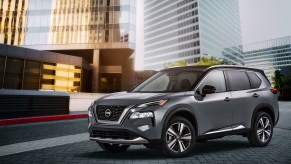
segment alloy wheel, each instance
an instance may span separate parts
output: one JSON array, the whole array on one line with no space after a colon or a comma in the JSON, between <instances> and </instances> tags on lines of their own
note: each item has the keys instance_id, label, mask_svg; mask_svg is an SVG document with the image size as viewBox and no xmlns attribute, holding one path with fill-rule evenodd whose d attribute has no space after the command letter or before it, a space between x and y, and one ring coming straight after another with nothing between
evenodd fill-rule
<instances>
[{"instance_id":1,"label":"alloy wheel","mask_svg":"<svg viewBox=\"0 0 291 164\"><path fill-rule=\"evenodd\" d=\"M183 152L187 150L190 147L192 138L191 133L191 132L188 126L181 122L177 122L175 123L174 123L170 126L169 127L166 133L166 139L167 145L169 149L175 152Z\"/></svg>"},{"instance_id":2,"label":"alloy wheel","mask_svg":"<svg viewBox=\"0 0 291 164\"><path fill-rule=\"evenodd\" d=\"M264 143L269 141L270 138L272 133L272 127L270 121L267 117L261 117L258 122L257 127L257 136L260 141Z\"/></svg>"}]
</instances>

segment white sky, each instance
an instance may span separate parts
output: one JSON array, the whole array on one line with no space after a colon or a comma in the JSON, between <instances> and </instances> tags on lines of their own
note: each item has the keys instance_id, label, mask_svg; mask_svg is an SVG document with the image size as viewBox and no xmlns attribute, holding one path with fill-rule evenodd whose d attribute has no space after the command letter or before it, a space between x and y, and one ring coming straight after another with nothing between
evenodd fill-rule
<instances>
[{"instance_id":1,"label":"white sky","mask_svg":"<svg viewBox=\"0 0 291 164\"><path fill-rule=\"evenodd\" d=\"M242 40L243 44L253 43L256 42L261 41L287 36L291 36L291 0L239 0L240 6L241 26L242 36Z\"/></svg>"},{"instance_id":2,"label":"white sky","mask_svg":"<svg viewBox=\"0 0 291 164\"><path fill-rule=\"evenodd\" d=\"M242 37L242 43L247 44L267 40L287 36L291 36L291 0L239 0L240 6L241 27ZM136 55L135 70L143 70L143 54L144 50L143 27L143 0L137 0L137 26L136 31L137 35L136 40Z\"/></svg>"}]
</instances>

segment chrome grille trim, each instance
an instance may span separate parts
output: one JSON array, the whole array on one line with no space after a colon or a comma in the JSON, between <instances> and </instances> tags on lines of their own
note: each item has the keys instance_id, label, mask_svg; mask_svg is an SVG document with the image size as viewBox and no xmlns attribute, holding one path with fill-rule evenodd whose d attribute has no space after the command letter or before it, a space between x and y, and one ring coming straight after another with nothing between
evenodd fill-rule
<instances>
[{"instance_id":1,"label":"chrome grille trim","mask_svg":"<svg viewBox=\"0 0 291 164\"><path fill-rule=\"evenodd\" d=\"M112 121L100 120L98 119L96 109L97 105L95 105L94 108L96 110L93 110L95 119L96 119L97 123L107 124L112 125L121 125L121 124L123 121L125 117L129 110L135 106L136 105L130 105L125 108L122 113L119 119L117 120L119 121Z\"/></svg>"}]
</instances>

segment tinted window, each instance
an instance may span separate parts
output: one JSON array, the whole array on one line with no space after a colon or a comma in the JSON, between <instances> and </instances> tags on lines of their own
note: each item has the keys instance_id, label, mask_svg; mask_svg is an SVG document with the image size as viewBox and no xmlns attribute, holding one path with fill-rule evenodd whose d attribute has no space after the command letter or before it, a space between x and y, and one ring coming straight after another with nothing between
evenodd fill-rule
<instances>
[{"instance_id":1,"label":"tinted window","mask_svg":"<svg viewBox=\"0 0 291 164\"><path fill-rule=\"evenodd\" d=\"M23 69L24 61L23 59L9 58L7 58L6 72L15 73L23 73Z\"/></svg>"},{"instance_id":2,"label":"tinted window","mask_svg":"<svg viewBox=\"0 0 291 164\"><path fill-rule=\"evenodd\" d=\"M235 91L239 90L243 90L250 89L250 84L249 79L247 75L244 71L226 71L228 76L229 82L229 84L230 90Z\"/></svg>"},{"instance_id":3,"label":"tinted window","mask_svg":"<svg viewBox=\"0 0 291 164\"><path fill-rule=\"evenodd\" d=\"M248 75L250 80L251 88L259 88L261 84L261 81L259 77L253 72L247 72Z\"/></svg>"},{"instance_id":4,"label":"tinted window","mask_svg":"<svg viewBox=\"0 0 291 164\"><path fill-rule=\"evenodd\" d=\"M201 74L201 72L191 71L166 71L164 72L160 72L154 75L135 88L132 92L177 92L186 91L190 90L193 85L199 77Z\"/></svg>"},{"instance_id":5,"label":"tinted window","mask_svg":"<svg viewBox=\"0 0 291 164\"><path fill-rule=\"evenodd\" d=\"M200 85L198 91L199 89L199 93L202 93L202 88L206 85L210 85L215 87L216 89L215 93L224 92L226 91L226 88L224 75L222 71L214 71L212 72L206 76L206 77Z\"/></svg>"}]
</instances>

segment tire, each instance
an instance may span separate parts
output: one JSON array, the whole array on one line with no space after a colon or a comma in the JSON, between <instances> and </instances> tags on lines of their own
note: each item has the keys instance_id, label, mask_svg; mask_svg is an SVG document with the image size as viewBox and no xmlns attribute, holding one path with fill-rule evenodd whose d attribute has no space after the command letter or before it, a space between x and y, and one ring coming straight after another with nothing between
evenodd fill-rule
<instances>
[{"instance_id":1,"label":"tire","mask_svg":"<svg viewBox=\"0 0 291 164\"><path fill-rule=\"evenodd\" d=\"M175 117L169 121L163 131L162 136L162 150L165 155L173 157L183 157L187 155L190 152L194 145L196 136L195 134L195 130L192 124L186 119L182 117Z\"/></svg>"},{"instance_id":2,"label":"tire","mask_svg":"<svg viewBox=\"0 0 291 164\"><path fill-rule=\"evenodd\" d=\"M101 148L105 151L116 153L123 152L127 150L130 146L131 145L126 145L114 144L102 143L98 143Z\"/></svg>"},{"instance_id":3,"label":"tire","mask_svg":"<svg viewBox=\"0 0 291 164\"><path fill-rule=\"evenodd\" d=\"M259 147L262 147L268 145L272 137L273 133L273 123L271 118L269 114L265 112L260 112L256 115L251 132L249 133L247 137L251 145Z\"/></svg>"}]
</instances>

